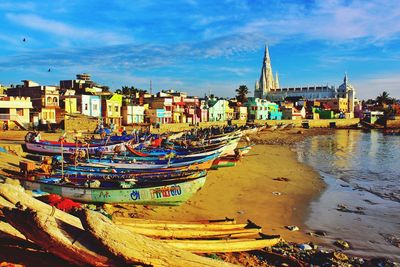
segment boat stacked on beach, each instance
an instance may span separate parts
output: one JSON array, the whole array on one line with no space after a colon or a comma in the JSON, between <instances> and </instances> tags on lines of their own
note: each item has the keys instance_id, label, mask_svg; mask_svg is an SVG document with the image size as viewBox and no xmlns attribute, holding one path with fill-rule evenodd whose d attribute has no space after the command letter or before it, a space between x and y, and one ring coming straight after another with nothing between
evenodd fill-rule
<instances>
[{"instance_id":1,"label":"boat stacked on beach","mask_svg":"<svg viewBox=\"0 0 400 267\"><path fill-rule=\"evenodd\" d=\"M26 177L22 180L22 184L26 189L58 195L80 202L99 203L130 203L150 205L179 205L185 202L205 184L208 170L234 166L241 157L250 151L251 145L237 148L243 133L241 129L234 127L226 127L211 131L203 129L171 135L156 135L148 133L120 136L109 136L103 139L92 139L83 141L67 142L62 137L58 142L41 140L36 133L29 133L25 138L27 150L40 154L50 154L55 155L52 160L42 164L42 172L32 172L26 169L27 165L21 164L21 171Z\"/></svg>"},{"instance_id":2,"label":"boat stacked on beach","mask_svg":"<svg viewBox=\"0 0 400 267\"><path fill-rule=\"evenodd\" d=\"M6 183L0 185L0 234L3 239L11 239L29 247L34 245L63 259L77 266L211 266L234 266L232 264L201 256L205 253L250 251L273 246L283 240L278 236L268 236L261 234L261 228L251 223L239 224L232 220L228 219L212 221L180 222L146 220L133 218L113 217L112 220L100 213L86 209L77 210L72 214L66 213L34 198L25 192L18 186Z\"/></svg>"}]
</instances>

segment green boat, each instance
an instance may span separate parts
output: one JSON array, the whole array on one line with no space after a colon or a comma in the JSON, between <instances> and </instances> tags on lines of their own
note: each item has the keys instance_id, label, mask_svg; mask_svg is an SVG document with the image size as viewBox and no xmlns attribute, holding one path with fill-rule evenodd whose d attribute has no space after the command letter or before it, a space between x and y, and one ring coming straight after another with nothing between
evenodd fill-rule
<instances>
[{"instance_id":1,"label":"green boat","mask_svg":"<svg viewBox=\"0 0 400 267\"><path fill-rule=\"evenodd\" d=\"M159 205L176 206L185 202L205 184L206 179L206 175L199 178L175 183L167 183L157 186L132 186L123 188L119 187L89 187L61 182L61 179L52 178L35 181L25 180L21 180L22 186L28 190L34 190L54 194L80 202L93 203L109 203L113 204L120 203L126 203L146 205Z\"/></svg>"}]
</instances>

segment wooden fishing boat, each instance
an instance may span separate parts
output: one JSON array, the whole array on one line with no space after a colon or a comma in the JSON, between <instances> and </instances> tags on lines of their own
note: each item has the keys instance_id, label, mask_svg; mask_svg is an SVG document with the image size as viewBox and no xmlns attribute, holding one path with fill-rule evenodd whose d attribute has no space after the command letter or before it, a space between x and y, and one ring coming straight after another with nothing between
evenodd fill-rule
<instances>
[{"instance_id":1,"label":"wooden fishing boat","mask_svg":"<svg viewBox=\"0 0 400 267\"><path fill-rule=\"evenodd\" d=\"M185 202L205 184L206 176L203 177L178 183L166 184L159 186L131 186L127 188L115 187L105 187L91 188L80 185L69 184L61 182L61 179L44 179L36 181L25 180L21 180L21 183L24 188L30 190L40 190L44 192L55 194L80 202L97 203L127 203L147 205L179 205Z\"/></svg>"},{"instance_id":2,"label":"wooden fishing boat","mask_svg":"<svg viewBox=\"0 0 400 267\"><path fill-rule=\"evenodd\" d=\"M185 154L183 151L177 152L172 149L151 149L139 150L134 147L130 144L126 144L127 150L134 155L132 159L141 160L146 160L153 157L154 158L167 157L165 156L173 155L173 157L184 158L191 158L196 157L209 156L216 153L221 153L224 147L224 145L219 146L214 148L197 151L189 152L188 150ZM122 157L131 158L125 155Z\"/></svg>"},{"instance_id":3,"label":"wooden fishing boat","mask_svg":"<svg viewBox=\"0 0 400 267\"><path fill-rule=\"evenodd\" d=\"M175 146L172 148L158 148L160 147L155 148L149 147L144 144L134 144L136 145L126 144L127 150L136 156L141 157L149 157L153 156L157 157L164 156L171 154L171 153L182 157L191 157L201 155L208 155L213 154L216 152L220 152L224 148L227 143L226 141L220 143L208 145L198 146L199 145L186 147L182 146Z\"/></svg>"},{"instance_id":4,"label":"wooden fishing boat","mask_svg":"<svg viewBox=\"0 0 400 267\"><path fill-rule=\"evenodd\" d=\"M74 182L80 182L91 181L96 180L100 182L113 182L120 181L133 182L136 184L159 184L163 182L173 183L176 182L190 180L202 177L206 175L208 171L190 171L174 172L176 171L168 172L160 172L158 173L154 172L144 173L140 172L128 174L121 173L105 172L93 172L81 170L79 171L74 171L64 170L64 174L59 172L50 175L41 173L34 174L35 180L39 179L50 178L54 178L58 179L63 178L69 181Z\"/></svg>"},{"instance_id":5,"label":"wooden fishing boat","mask_svg":"<svg viewBox=\"0 0 400 267\"><path fill-rule=\"evenodd\" d=\"M108 252L98 244L94 238L86 231L81 228L75 227L62 221L58 221L55 217L44 213L31 210L24 210L4 208L3 212L8 222L30 240L44 249L63 259L68 261L78 266L117 266L117 263L110 257Z\"/></svg>"},{"instance_id":6,"label":"wooden fishing boat","mask_svg":"<svg viewBox=\"0 0 400 267\"><path fill-rule=\"evenodd\" d=\"M160 229L164 229L169 230L178 229L213 230L215 231L220 230L235 230L249 228L254 228L261 229L258 226L247 223L243 223L239 224L224 220L220 221L209 221L187 222L165 221L133 218L119 217L112 216L113 222L117 225L123 225L135 227L145 228Z\"/></svg>"},{"instance_id":7,"label":"wooden fishing boat","mask_svg":"<svg viewBox=\"0 0 400 267\"><path fill-rule=\"evenodd\" d=\"M272 237L274 238L246 239L228 239L206 240L162 240L162 242L179 249L196 253L205 253L228 252L238 252L256 250L262 249L267 247L271 247L283 240L279 237Z\"/></svg>"},{"instance_id":8,"label":"wooden fishing boat","mask_svg":"<svg viewBox=\"0 0 400 267\"><path fill-rule=\"evenodd\" d=\"M41 140L37 142L30 142L26 141L25 143L27 150L35 153L44 154L59 154L63 153L68 154L73 154L77 151L83 151L87 153L95 155L96 154L110 154L114 153L117 149L119 147L125 146L126 142L115 143L107 144L109 143L93 144L88 144L69 142L65 142L49 141Z\"/></svg>"},{"instance_id":9,"label":"wooden fishing boat","mask_svg":"<svg viewBox=\"0 0 400 267\"><path fill-rule=\"evenodd\" d=\"M199 160L188 160L180 162L174 162L170 163L162 161L160 164L153 164L144 162L128 163L130 162L124 163L105 162L89 163L78 163L79 167L80 166L91 168L104 168L121 169L125 169L133 171L136 170L144 171L150 170L169 169L182 168L182 170L201 170L206 169L211 167L212 163L217 156L213 155Z\"/></svg>"},{"instance_id":10,"label":"wooden fishing boat","mask_svg":"<svg viewBox=\"0 0 400 267\"><path fill-rule=\"evenodd\" d=\"M118 227L105 217L100 214L87 210L82 210L79 216L85 229L90 232L93 237L100 241L104 248L118 259L131 264L136 264L140 262L146 265L155 266L181 266L185 267L190 266L196 267L213 266L233 266L232 264L194 255L188 252L174 248L171 246L131 232L126 229Z\"/></svg>"},{"instance_id":11,"label":"wooden fishing boat","mask_svg":"<svg viewBox=\"0 0 400 267\"><path fill-rule=\"evenodd\" d=\"M137 160L136 157L132 158L128 157L108 157L106 158L102 157L98 157L87 159L81 160L83 161L79 161L84 164L89 163L99 164L108 163L114 165L122 163L123 164L128 164L133 165L137 164L142 165L163 165L176 166L180 166L179 164L183 165L196 163L206 161L213 158L217 158L220 154L220 152L215 152L208 155L201 155L190 157L175 157L171 155L170 157L139 157Z\"/></svg>"},{"instance_id":12,"label":"wooden fishing boat","mask_svg":"<svg viewBox=\"0 0 400 267\"><path fill-rule=\"evenodd\" d=\"M204 239L227 238L237 238L252 237L257 236L261 232L261 228L253 228L231 229L206 229L208 228L200 229L189 229L191 228L184 229L180 229L176 228L170 229L152 228L146 227L140 227L129 225L120 225L122 228L127 229L132 232L151 237L155 238L180 239Z\"/></svg>"},{"instance_id":13,"label":"wooden fishing boat","mask_svg":"<svg viewBox=\"0 0 400 267\"><path fill-rule=\"evenodd\" d=\"M221 168L228 167L232 167L236 166L236 161L237 163L238 159L220 158L214 160L213 164L211 168L213 170L215 170Z\"/></svg>"},{"instance_id":14,"label":"wooden fishing boat","mask_svg":"<svg viewBox=\"0 0 400 267\"><path fill-rule=\"evenodd\" d=\"M7 199L12 203L20 202L21 205L29 207L34 210L23 210L9 209L10 213L6 211L8 219L15 227L31 240L51 252L75 264L82 265L82 258L88 264L93 264L91 260L100 254L100 261L103 255L119 253L118 259L129 260L132 255L139 256L138 263L147 264L148 257L159 259L158 249L165 251L160 257L166 257L168 267L177 255L186 265L190 261L200 261L204 258L192 258L194 254L189 254L183 250L207 253L222 251L236 251L256 249L271 245L276 237L263 241L259 241L252 239L233 239L229 241L221 240L172 240L166 241L149 239L121 226L116 225L102 215L91 211L81 211L82 225L80 220L76 217L61 211L33 198L12 185L0 185L0 195ZM200 225L206 224L219 225L231 225L236 223L232 220L203 221ZM123 218L130 222L135 221L144 224L155 222L129 218ZM97 254L92 254L92 248L97 245L93 238L98 240L104 245L93 251ZM183 225L197 225L199 222L184 222ZM209 261L202 262L200 266L209 266ZM86 235L89 230L92 236ZM176 249L172 247L180 247L183 249ZM174 262L173 266L180 266ZM167 257L169 252L172 258ZM169 243L164 245L159 242ZM128 250L123 250L126 245ZM105 247L108 252L103 252ZM156 221L162 223L167 221Z\"/></svg>"},{"instance_id":15,"label":"wooden fishing boat","mask_svg":"<svg viewBox=\"0 0 400 267\"><path fill-rule=\"evenodd\" d=\"M180 167L173 167L146 169L119 169L112 166L108 166L96 165L92 164L92 166L72 166L72 165L64 167L64 173L69 173L73 174L77 172L87 172L91 174L95 174L101 172L109 175L105 176L111 178L124 174L127 178L131 175L145 174L147 175L151 174L172 173L178 173L190 171L197 171L206 170L210 169L214 160L210 160L202 163L196 163L191 165Z\"/></svg>"}]
</instances>

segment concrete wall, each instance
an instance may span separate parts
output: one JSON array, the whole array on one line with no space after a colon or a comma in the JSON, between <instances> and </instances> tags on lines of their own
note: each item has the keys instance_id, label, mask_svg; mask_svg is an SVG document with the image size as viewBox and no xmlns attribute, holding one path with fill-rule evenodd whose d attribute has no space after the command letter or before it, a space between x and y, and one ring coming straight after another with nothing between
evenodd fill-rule
<instances>
[{"instance_id":1,"label":"concrete wall","mask_svg":"<svg viewBox=\"0 0 400 267\"><path fill-rule=\"evenodd\" d=\"M266 120L268 121L263 120L259 120L255 121L255 123L262 124L274 125L289 124L293 123L296 127L301 127L303 122L308 122L310 128L326 128L330 127L330 122L334 122L336 123L336 127L349 127L354 125L360 122L360 118L354 118L352 119L341 119L309 120L304 120L306 119L298 120Z\"/></svg>"}]
</instances>

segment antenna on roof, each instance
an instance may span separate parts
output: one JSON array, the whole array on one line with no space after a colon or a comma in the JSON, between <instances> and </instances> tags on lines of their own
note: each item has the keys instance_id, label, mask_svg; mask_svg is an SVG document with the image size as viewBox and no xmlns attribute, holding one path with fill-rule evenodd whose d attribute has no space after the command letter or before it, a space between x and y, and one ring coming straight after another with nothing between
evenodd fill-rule
<instances>
[{"instance_id":1,"label":"antenna on roof","mask_svg":"<svg viewBox=\"0 0 400 267\"><path fill-rule=\"evenodd\" d=\"M150 94L152 94L152 80L150 80Z\"/></svg>"}]
</instances>

